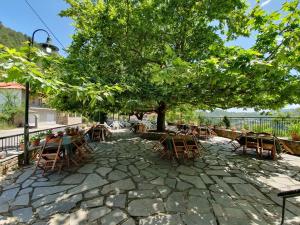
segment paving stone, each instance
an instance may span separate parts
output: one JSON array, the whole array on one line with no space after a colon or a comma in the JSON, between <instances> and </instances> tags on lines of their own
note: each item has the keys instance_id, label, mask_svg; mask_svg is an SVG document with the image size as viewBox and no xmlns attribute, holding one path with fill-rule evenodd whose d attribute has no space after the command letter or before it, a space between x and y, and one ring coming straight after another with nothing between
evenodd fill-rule
<instances>
[{"instance_id":1,"label":"paving stone","mask_svg":"<svg viewBox=\"0 0 300 225\"><path fill-rule=\"evenodd\" d=\"M13 200L16 196L20 188L15 188L11 189L4 191L0 197L0 204L4 202L7 202Z\"/></svg>"},{"instance_id":2,"label":"paving stone","mask_svg":"<svg viewBox=\"0 0 300 225\"><path fill-rule=\"evenodd\" d=\"M176 214L172 215L161 215L151 216L144 218L140 219L139 221L139 225L184 225L180 217L180 215Z\"/></svg>"},{"instance_id":3,"label":"paving stone","mask_svg":"<svg viewBox=\"0 0 300 225\"><path fill-rule=\"evenodd\" d=\"M70 214L69 219L69 224L72 225L78 225L83 224L81 225L87 224L88 218L88 211L84 209L80 209Z\"/></svg>"},{"instance_id":4,"label":"paving stone","mask_svg":"<svg viewBox=\"0 0 300 225\"><path fill-rule=\"evenodd\" d=\"M50 186L54 186L59 184L61 182L57 181L48 181L44 182L35 182L30 185L33 187L43 187L48 186L46 187Z\"/></svg>"},{"instance_id":5,"label":"paving stone","mask_svg":"<svg viewBox=\"0 0 300 225\"><path fill-rule=\"evenodd\" d=\"M108 178L109 180L114 181L121 180L129 176L125 173L119 170L113 170L110 174L109 172Z\"/></svg>"},{"instance_id":6,"label":"paving stone","mask_svg":"<svg viewBox=\"0 0 300 225\"><path fill-rule=\"evenodd\" d=\"M59 201L55 201L55 203L42 206L38 208L37 209L36 211L41 219L47 218L48 217L56 213L63 213L67 212L76 206L76 203L82 200L82 194L78 194L71 197L66 198Z\"/></svg>"},{"instance_id":7,"label":"paving stone","mask_svg":"<svg viewBox=\"0 0 300 225\"><path fill-rule=\"evenodd\" d=\"M207 175L211 175L212 177L212 175L217 176L230 176L230 175L227 171L223 170L205 170L205 172Z\"/></svg>"},{"instance_id":8,"label":"paving stone","mask_svg":"<svg viewBox=\"0 0 300 225\"><path fill-rule=\"evenodd\" d=\"M206 163L200 162L196 162L195 161L194 166L199 168L202 169L206 167L208 165Z\"/></svg>"},{"instance_id":9,"label":"paving stone","mask_svg":"<svg viewBox=\"0 0 300 225\"><path fill-rule=\"evenodd\" d=\"M128 213L132 216L149 216L155 213L161 212L164 211L164 208L162 199L137 199L139 200L134 200L129 203L128 208Z\"/></svg>"},{"instance_id":10,"label":"paving stone","mask_svg":"<svg viewBox=\"0 0 300 225\"><path fill-rule=\"evenodd\" d=\"M233 184L238 184L245 183L247 182L237 177L224 177L223 179L226 183Z\"/></svg>"},{"instance_id":11,"label":"paving stone","mask_svg":"<svg viewBox=\"0 0 300 225\"><path fill-rule=\"evenodd\" d=\"M63 192L59 192L61 193L57 193L52 195L48 195L33 202L32 205L35 208L37 208L43 205L54 202L55 201L63 198L67 198L63 196L69 196Z\"/></svg>"},{"instance_id":12,"label":"paving stone","mask_svg":"<svg viewBox=\"0 0 300 225\"><path fill-rule=\"evenodd\" d=\"M0 204L0 213L4 213L8 212L9 206L7 202L4 202ZM1 221L0 219L0 223L1 225Z\"/></svg>"},{"instance_id":13,"label":"paving stone","mask_svg":"<svg viewBox=\"0 0 300 225\"><path fill-rule=\"evenodd\" d=\"M128 194L128 198L152 198L159 197L159 193L153 190L137 190L133 191L129 191Z\"/></svg>"},{"instance_id":14,"label":"paving stone","mask_svg":"<svg viewBox=\"0 0 300 225\"><path fill-rule=\"evenodd\" d=\"M208 177L210 176L205 175L207 174L201 173L200 176L202 180L203 180L205 184L214 184L214 182Z\"/></svg>"},{"instance_id":15,"label":"paving stone","mask_svg":"<svg viewBox=\"0 0 300 225\"><path fill-rule=\"evenodd\" d=\"M139 174L139 170L133 165L129 165L129 171L134 175L138 175Z\"/></svg>"},{"instance_id":16,"label":"paving stone","mask_svg":"<svg viewBox=\"0 0 300 225\"><path fill-rule=\"evenodd\" d=\"M120 193L121 190L130 190L135 189L135 185L130 178L129 179L121 180L104 186L101 192L102 194L106 194L111 192L116 193Z\"/></svg>"},{"instance_id":17,"label":"paving stone","mask_svg":"<svg viewBox=\"0 0 300 225\"><path fill-rule=\"evenodd\" d=\"M86 177L86 175L85 174L81 174L77 173L66 177L62 182L64 184L80 184Z\"/></svg>"},{"instance_id":18,"label":"paving stone","mask_svg":"<svg viewBox=\"0 0 300 225\"><path fill-rule=\"evenodd\" d=\"M81 204L81 208L85 208L98 207L103 205L104 196L103 198L103 196L99 196L101 197L94 198L90 200L82 202Z\"/></svg>"},{"instance_id":19,"label":"paving stone","mask_svg":"<svg viewBox=\"0 0 300 225\"><path fill-rule=\"evenodd\" d=\"M169 187L165 186L158 186L156 187L161 196L161 197L166 198L171 191L171 189Z\"/></svg>"},{"instance_id":20,"label":"paving stone","mask_svg":"<svg viewBox=\"0 0 300 225\"><path fill-rule=\"evenodd\" d=\"M16 181L16 183L21 183L28 179L31 175L32 177L32 174L34 170L32 169L28 169L22 173L18 178Z\"/></svg>"},{"instance_id":21,"label":"paving stone","mask_svg":"<svg viewBox=\"0 0 300 225\"><path fill-rule=\"evenodd\" d=\"M36 222L31 225L49 225L49 223L47 222Z\"/></svg>"},{"instance_id":22,"label":"paving stone","mask_svg":"<svg viewBox=\"0 0 300 225\"><path fill-rule=\"evenodd\" d=\"M190 214L186 214L182 216L182 218L185 224L188 225L217 225L217 223L216 219L212 213L205 214L201 213L202 214L196 213L192 213Z\"/></svg>"},{"instance_id":23,"label":"paving stone","mask_svg":"<svg viewBox=\"0 0 300 225\"><path fill-rule=\"evenodd\" d=\"M19 195L11 205L12 206L27 206L29 202L29 194L25 194L23 195Z\"/></svg>"},{"instance_id":24,"label":"paving stone","mask_svg":"<svg viewBox=\"0 0 300 225\"><path fill-rule=\"evenodd\" d=\"M118 209L116 209L107 214L103 217L101 219L101 224L104 225L116 225L123 221L127 218L127 214L126 214L122 211Z\"/></svg>"},{"instance_id":25,"label":"paving stone","mask_svg":"<svg viewBox=\"0 0 300 225\"><path fill-rule=\"evenodd\" d=\"M117 195L111 195L107 197L106 202L105 204L110 207L112 207L125 208L126 200L126 195L124 194L119 194Z\"/></svg>"},{"instance_id":26,"label":"paving stone","mask_svg":"<svg viewBox=\"0 0 300 225\"><path fill-rule=\"evenodd\" d=\"M156 186L156 185L149 183L143 182L139 182L138 185L138 189L143 190L151 190L155 188Z\"/></svg>"},{"instance_id":27,"label":"paving stone","mask_svg":"<svg viewBox=\"0 0 300 225\"><path fill-rule=\"evenodd\" d=\"M125 165L120 165L116 166L116 169L120 170L124 172L128 172L127 166ZM120 163L120 162L119 161L119 163Z\"/></svg>"},{"instance_id":28,"label":"paving stone","mask_svg":"<svg viewBox=\"0 0 300 225\"><path fill-rule=\"evenodd\" d=\"M179 178L189 183L193 184L196 188L205 189L206 187L204 183L200 177L196 176L195 176L179 175Z\"/></svg>"},{"instance_id":29,"label":"paving stone","mask_svg":"<svg viewBox=\"0 0 300 225\"><path fill-rule=\"evenodd\" d=\"M110 210L112 209L110 209L105 206L101 207L95 208L93 208L89 210L88 214L89 222L94 221L102 217L112 211Z\"/></svg>"},{"instance_id":30,"label":"paving stone","mask_svg":"<svg viewBox=\"0 0 300 225\"><path fill-rule=\"evenodd\" d=\"M86 173L88 174L93 173L94 169L98 166L95 164L86 164L77 171L80 173Z\"/></svg>"},{"instance_id":31,"label":"paving stone","mask_svg":"<svg viewBox=\"0 0 300 225\"><path fill-rule=\"evenodd\" d=\"M109 182L98 175L96 174L89 174L82 184L75 187L69 190L68 193L73 195L74 194L80 193L88 190L93 189L97 187L100 187L108 183Z\"/></svg>"},{"instance_id":32,"label":"paving stone","mask_svg":"<svg viewBox=\"0 0 300 225\"><path fill-rule=\"evenodd\" d=\"M212 212L211 211L211 209L209 201L208 202L207 198L195 196L189 196L188 198L187 209L189 213L196 213L200 214L204 213L204 214Z\"/></svg>"},{"instance_id":33,"label":"paving stone","mask_svg":"<svg viewBox=\"0 0 300 225\"><path fill-rule=\"evenodd\" d=\"M166 210L169 212L184 212L186 211L185 196L183 192L172 192L174 193L170 194L166 202Z\"/></svg>"},{"instance_id":34,"label":"paving stone","mask_svg":"<svg viewBox=\"0 0 300 225\"><path fill-rule=\"evenodd\" d=\"M32 213L32 208L30 207L26 208L23 208L12 211L12 215L17 218L17 220L21 222L26 223L30 222L32 219L33 211Z\"/></svg>"},{"instance_id":35,"label":"paving stone","mask_svg":"<svg viewBox=\"0 0 300 225\"><path fill-rule=\"evenodd\" d=\"M239 195L244 196L252 196L256 198L265 199L265 196L254 187L253 185L249 184L234 184L233 186L235 190Z\"/></svg>"},{"instance_id":36,"label":"paving stone","mask_svg":"<svg viewBox=\"0 0 300 225\"><path fill-rule=\"evenodd\" d=\"M31 184L35 181L31 179L27 179L26 181L22 183L22 188L25 188L31 185Z\"/></svg>"},{"instance_id":37,"label":"paving stone","mask_svg":"<svg viewBox=\"0 0 300 225\"><path fill-rule=\"evenodd\" d=\"M183 191L193 187L193 185L186 183L182 181L177 181L176 190L179 191Z\"/></svg>"},{"instance_id":38,"label":"paving stone","mask_svg":"<svg viewBox=\"0 0 300 225\"><path fill-rule=\"evenodd\" d=\"M85 193L84 192L84 197L85 199L90 198L96 197L100 195L100 191L97 187L96 189L93 189Z\"/></svg>"},{"instance_id":39,"label":"paving stone","mask_svg":"<svg viewBox=\"0 0 300 225\"><path fill-rule=\"evenodd\" d=\"M236 198L238 197L237 193L232 190L231 187L222 180L220 179L216 176L212 176L212 177L221 188L223 188L223 190L231 196Z\"/></svg>"},{"instance_id":40,"label":"paving stone","mask_svg":"<svg viewBox=\"0 0 300 225\"><path fill-rule=\"evenodd\" d=\"M164 185L164 179L160 177L159 177L155 179L150 182L151 184L158 185Z\"/></svg>"},{"instance_id":41,"label":"paving stone","mask_svg":"<svg viewBox=\"0 0 300 225\"><path fill-rule=\"evenodd\" d=\"M103 177L105 177L108 173L112 171L112 168L106 167L100 167L95 171Z\"/></svg>"},{"instance_id":42,"label":"paving stone","mask_svg":"<svg viewBox=\"0 0 300 225\"><path fill-rule=\"evenodd\" d=\"M199 196L208 198L211 197L210 192L209 194L209 190L196 189L192 189L189 191L189 195Z\"/></svg>"},{"instance_id":43,"label":"paving stone","mask_svg":"<svg viewBox=\"0 0 300 225\"><path fill-rule=\"evenodd\" d=\"M70 222L70 215L68 214L57 214L53 215L47 224L48 225L73 225Z\"/></svg>"},{"instance_id":44,"label":"paving stone","mask_svg":"<svg viewBox=\"0 0 300 225\"><path fill-rule=\"evenodd\" d=\"M69 174L68 173L64 171L60 172L62 173L54 173L49 175L48 178L49 181L60 181L65 177Z\"/></svg>"},{"instance_id":45,"label":"paving stone","mask_svg":"<svg viewBox=\"0 0 300 225\"><path fill-rule=\"evenodd\" d=\"M49 195L57 193L63 192L75 186L73 185L65 185L63 186L58 186L44 187L40 187L34 188L34 191L32 196L32 200L43 197Z\"/></svg>"},{"instance_id":46,"label":"paving stone","mask_svg":"<svg viewBox=\"0 0 300 225\"><path fill-rule=\"evenodd\" d=\"M171 188L175 188L176 186L176 179L172 178L167 178L166 181L166 185L170 187Z\"/></svg>"},{"instance_id":47,"label":"paving stone","mask_svg":"<svg viewBox=\"0 0 300 225\"><path fill-rule=\"evenodd\" d=\"M131 218L130 218L125 221L126 222L121 223L121 225L135 225L136 224L134 220Z\"/></svg>"},{"instance_id":48,"label":"paving stone","mask_svg":"<svg viewBox=\"0 0 300 225\"><path fill-rule=\"evenodd\" d=\"M177 171L184 174L189 175L196 175L196 171L193 169L187 166L181 165L175 170Z\"/></svg>"},{"instance_id":49,"label":"paving stone","mask_svg":"<svg viewBox=\"0 0 300 225\"><path fill-rule=\"evenodd\" d=\"M20 184L12 183L14 184L7 185L9 186L5 186L4 185L3 190L7 190L17 188L21 187L20 186Z\"/></svg>"}]
</instances>

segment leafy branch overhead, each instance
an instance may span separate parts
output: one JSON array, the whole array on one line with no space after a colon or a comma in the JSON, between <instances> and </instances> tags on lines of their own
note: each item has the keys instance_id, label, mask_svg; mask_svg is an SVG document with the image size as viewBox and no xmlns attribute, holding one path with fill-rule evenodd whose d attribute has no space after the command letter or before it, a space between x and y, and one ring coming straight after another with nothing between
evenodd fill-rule
<instances>
[{"instance_id":1,"label":"leafy branch overhead","mask_svg":"<svg viewBox=\"0 0 300 225\"><path fill-rule=\"evenodd\" d=\"M77 101L87 101L87 99L95 99L98 101L108 100L115 101L113 96L115 92L119 92L123 90L120 86L116 85L109 86L98 83L93 83L88 81L83 77L76 77L72 80L67 80L73 75L75 75L67 64L71 64L63 58L57 55L51 56L46 55L36 48L32 49L31 60L29 61L27 57L29 51L28 47L23 47L18 50L8 48L0 44L0 80L7 81L16 81L23 84L27 81L30 81L31 88L31 92L38 92L49 97L50 101L55 99L56 96L64 95L73 98ZM93 105L93 100L88 103Z\"/></svg>"},{"instance_id":2,"label":"leafy branch overhead","mask_svg":"<svg viewBox=\"0 0 300 225\"><path fill-rule=\"evenodd\" d=\"M83 1L67 0L70 6L60 14L73 19L76 30L70 50L70 58L79 58L88 69L88 79L104 84L112 85L120 82L127 85L126 94L117 97L117 101L123 102L128 100L140 102L140 108L147 104L149 109L163 100L171 108L184 103L197 105L202 109L240 107L277 108L289 103L299 103L299 93L296 88L299 83L299 77L290 74L292 70L299 71L299 12L298 1L292 1L283 5L281 11L267 14L258 4L250 11L245 1L179 1L175 0L169 1L154 0L144 1L95 1L87 0ZM258 33L255 45L249 49L245 49L235 46L228 47L225 42L241 36L249 36L254 32ZM282 42L276 41L279 37L283 37Z\"/></svg>"}]
</instances>

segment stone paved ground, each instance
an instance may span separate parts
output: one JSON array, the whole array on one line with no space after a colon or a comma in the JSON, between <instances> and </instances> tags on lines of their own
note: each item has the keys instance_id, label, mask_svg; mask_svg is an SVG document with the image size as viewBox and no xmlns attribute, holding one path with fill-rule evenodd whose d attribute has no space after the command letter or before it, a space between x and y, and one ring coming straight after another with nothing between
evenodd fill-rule
<instances>
[{"instance_id":1,"label":"stone paved ground","mask_svg":"<svg viewBox=\"0 0 300 225\"><path fill-rule=\"evenodd\" d=\"M1 178L0 189L0 224L62 224L72 225L76 224L131 225L137 224L142 225L159 224L178 225L182 224L191 225L249 225L280 224L281 199L276 196L278 191L299 186L300 182L300 158L283 154L283 159L277 161L263 160L258 160L254 157L232 153L230 148L221 137L202 143L207 149L199 159L179 165L177 163L159 159L157 153L150 152L154 142L144 140L124 133L116 135L110 142L95 144L96 153L85 165L63 173L59 175L55 173L43 176L39 173L31 177L32 167L17 171ZM293 198L288 201L286 214L287 224L300 224L300 198Z\"/></svg>"}]
</instances>

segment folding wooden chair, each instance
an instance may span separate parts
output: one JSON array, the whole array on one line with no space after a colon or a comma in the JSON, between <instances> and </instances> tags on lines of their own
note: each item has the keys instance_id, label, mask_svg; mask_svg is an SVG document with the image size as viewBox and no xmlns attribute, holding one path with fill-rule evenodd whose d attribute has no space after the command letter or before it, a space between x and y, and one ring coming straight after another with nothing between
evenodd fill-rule
<instances>
[{"instance_id":1,"label":"folding wooden chair","mask_svg":"<svg viewBox=\"0 0 300 225\"><path fill-rule=\"evenodd\" d=\"M41 149L39 155L37 163L33 173L33 175L38 167L42 169L43 171L43 175L46 171L50 170L53 171L58 168L59 174L63 165L63 159L61 150L62 142L62 138L56 138L57 141L53 142L49 144L49 143L45 141L45 143Z\"/></svg>"},{"instance_id":2,"label":"folding wooden chair","mask_svg":"<svg viewBox=\"0 0 300 225\"><path fill-rule=\"evenodd\" d=\"M247 133L244 137L245 137L245 145L243 145L243 153L246 153L246 149L249 148L255 149L256 151L257 156L259 157L260 146L259 139L256 133L252 132Z\"/></svg>"},{"instance_id":3,"label":"folding wooden chair","mask_svg":"<svg viewBox=\"0 0 300 225\"><path fill-rule=\"evenodd\" d=\"M187 149L187 154L188 158L195 158L200 156L200 152L197 140L195 136L193 135L188 135L184 136L184 137ZM190 156L191 155L193 156Z\"/></svg>"},{"instance_id":4,"label":"folding wooden chair","mask_svg":"<svg viewBox=\"0 0 300 225\"><path fill-rule=\"evenodd\" d=\"M173 145L172 140L168 134L164 134L159 140L153 147L153 151L155 152L159 152L160 154L160 158L164 158L165 157L169 159L173 159Z\"/></svg>"},{"instance_id":5,"label":"folding wooden chair","mask_svg":"<svg viewBox=\"0 0 300 225\"><path fill-rule=\"evenodd\" d=\"M72 139L72 143L75 147L76 149L75 151L76 161L81 162L86 160L89 156L90 151L86 146L84 142L84 140L82 136L73 136Z\"/></svg>"},{"instance_id":6,"label":"folding wooden chair","mask_svg":"<svg viewBox=\"0 0 300 225\"><path fill-rule=\"evenodd\" d=\"M185 141L184 135L177 135L179 136L174 136L172 139L174 150L175 155L177 159L179 159L181 155L184 158L188 158L188 151Z\"/></svg>"},{"instance_id":7,"label":"folding wooden chair","mask_svg":"<svg viewBox=\"0 0 300 225\"><path fill-rule=\"evenodd\" d=\"M258 133L259 143L260 147L259 152L260 157L262 158L264 150L265 151L267 151L269 156L269 153L274 161L276 158L276 139L273 135L266 133L260 133L259 135Z\"/></svg>"}]
</instances>

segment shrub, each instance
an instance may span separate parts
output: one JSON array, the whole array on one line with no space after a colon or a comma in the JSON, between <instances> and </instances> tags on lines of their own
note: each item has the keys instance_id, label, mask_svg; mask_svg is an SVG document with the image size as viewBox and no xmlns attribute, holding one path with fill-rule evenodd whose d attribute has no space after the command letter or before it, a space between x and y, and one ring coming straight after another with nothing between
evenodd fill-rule
<instances>
[{"instance_id":1,"label":"shrub","mask_svg":"<svg viewBox=\"0 0 300 225\"><path fill-rule=\"evenodd\" d=\"M288 131L290 135L295 135L295 134L300 136L300 123L296 123L292 124L290 127L289 125Z\"/></svg>"},{"instance_id":2,"label":"shrub","mask_svg":"<svg viewBox=\"0 0 300 225\"><path fill-rule=\"evenodd\" d=\"M228 129L230 128L230 121L227 116L224 116L223 121L224 124L227 130Z\"/></svg>"},{"instance_id":3,"label":"shrub","mask_svg":"<svg viewBox=\"0 0 300 225\"><path fill-rule=\"evenodd\" d=\"M273 132L273 128L269 125L262 126L260 125L254 125L252 129L252 131L256 132L257 133L268 133L272 134Z\"/></svg>"}]
</instances>

